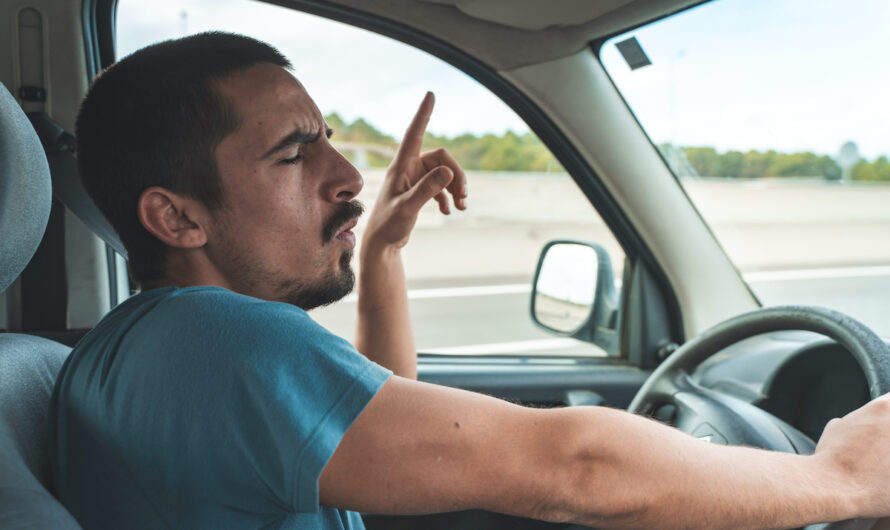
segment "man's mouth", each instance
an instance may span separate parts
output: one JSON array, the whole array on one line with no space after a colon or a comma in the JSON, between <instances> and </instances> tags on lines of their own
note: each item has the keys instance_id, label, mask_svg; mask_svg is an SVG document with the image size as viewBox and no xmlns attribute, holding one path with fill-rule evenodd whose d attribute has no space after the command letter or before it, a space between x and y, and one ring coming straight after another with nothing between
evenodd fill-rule
<instances>
[{"instance_id":1,"label":"man's mouth","mask_svg":"<svg viewBox=\"0 0 890 530\"><path fill-rule=\"evenodd\" d=\"M358 218L356 217L345 224L337 233L334 239L335 239L345 244L350 249L354 248L356 243L356 237L352 229L358 224Z\"/></svg>"},{"instance_id":2,"label":"man's mouth","mask_svg":"<svg viewBox=\"0 0 890 530\"><path fill-rule=\"evenodd\" d=\"M328 243L337 240L341 241L348 240L352 240L354 245L355 236L350 230L356 226L359 217L363 212L364 208L360 202L356 200L340 203L336 211L325 221L322 231L322 238L323 242Z\"/></svg>"}]
</instances>

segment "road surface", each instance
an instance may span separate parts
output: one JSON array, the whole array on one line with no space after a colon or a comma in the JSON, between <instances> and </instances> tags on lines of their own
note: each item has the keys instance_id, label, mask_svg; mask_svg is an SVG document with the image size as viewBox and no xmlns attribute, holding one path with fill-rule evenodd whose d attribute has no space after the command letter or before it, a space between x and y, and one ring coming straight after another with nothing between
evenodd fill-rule
<instances>
[{"instance_id":1,"label":"road surface","mask_svg":"<svg viewBox=\"0 0 890 530\"><path fill-rule=\"evenodd\" d=\"M603 355L602 351L590 344L553 335L537 327L529 317L529 283L506 284L462 287L447 286L410 290L409 296L418 351L432 353L479 355L486 354L568 354ZM754 291L765 305L792 303L826 305L860 319L884 337L890 337L890 267L876 266L750 273L745 276ZM337 304L312 312L313 318L339 335L349 338L354 336L356 307L354 295Z\"/></svg>"}]
</instances>

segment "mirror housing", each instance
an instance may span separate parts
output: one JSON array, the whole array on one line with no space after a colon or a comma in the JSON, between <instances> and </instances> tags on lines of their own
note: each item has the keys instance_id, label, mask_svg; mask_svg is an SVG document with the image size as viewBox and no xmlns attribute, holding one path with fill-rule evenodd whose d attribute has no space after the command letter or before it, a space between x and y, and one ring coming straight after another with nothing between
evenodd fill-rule
<instances>
[{"instance_id":1,"label":"mirror housing","mask_svg":"<svg viewBox=\"0 0 890 530\"><path fill-rule=\"evenodd\" d=\"M542 250L536 270L531 299L531 317L536 324L552 333L594 343L602 348L611 355L617 355L619 315L619 301L610 259L607 251L595 243L567 240L550 241Z\"/></svg>"}]
</instances>

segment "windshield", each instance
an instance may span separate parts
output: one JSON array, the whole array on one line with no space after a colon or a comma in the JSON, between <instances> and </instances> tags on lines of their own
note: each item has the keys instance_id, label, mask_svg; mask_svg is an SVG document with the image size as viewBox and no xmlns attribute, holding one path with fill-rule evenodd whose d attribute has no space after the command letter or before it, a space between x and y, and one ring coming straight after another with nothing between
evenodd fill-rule
<instances>
[{"instance_id":1,"label":"windshield","mask_svg":"<svg viewBox=\"0 0 890 530\"><path fill-rule=\"evenodd\" d=\"M858 318L884 336L890 336L890 103L887 98L890 72L884 65L890 56L890 34L885 28L890 16L890 3L879 0L717 0L612 38L601 47L600 58L619 91L728 254L764 305L800 303L832 307Z\"/></svg>"}]
</instances>

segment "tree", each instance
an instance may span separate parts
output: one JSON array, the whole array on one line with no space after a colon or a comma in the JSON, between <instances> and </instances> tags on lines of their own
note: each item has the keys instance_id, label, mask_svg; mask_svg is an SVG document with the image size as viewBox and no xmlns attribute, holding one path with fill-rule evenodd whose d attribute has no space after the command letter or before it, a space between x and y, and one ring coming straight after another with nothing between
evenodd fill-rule
<instances>
[{"instance_id":1,"label":"tree","mask_svg":"<svg viewBox=\"0 0 890 530\"><path fill-rule=\"evenodd\" d=\"M831 180L840 178L842 171L838 161L831 157L810 152L781 153L771 150L764 152L753 150L743 152L732 150L722 153L709 146L680 147L662 143L658 148L664 158L680 176L693 176L729 178L798 177L821 177ZM424 149L446 148L467 170L543 172L565 172L546 146L531 131L520 135L510 130L501 135L487 134L479 136L467 133L454 137L440 136L426 131L424 138ZM335 112L324 117L329 125L337 131L336 139L350 142L383 145L394 148L398 145L396 140L378 130L371 124L360 118L348 124ZM861 160L851 168L851 179L861 181L890 181L890 163L885 155L872 162ZM367 162L371 167L385 167L390 161L389 157L374 153L368 153ZM846 146L848 156L855 147L854 143Z\"/></svg>"},{"instance_id":2,"label":"tree","mask_svg":"<svg viewBox=\"0 0 890 530\"><path fill-rule=\"evenodd\" d=\"M890 182L890 160L885 156L881 156L871 162L862 159L851 169L851 179L858 181L885 182Z\"/></svg>"}]
</instances>

